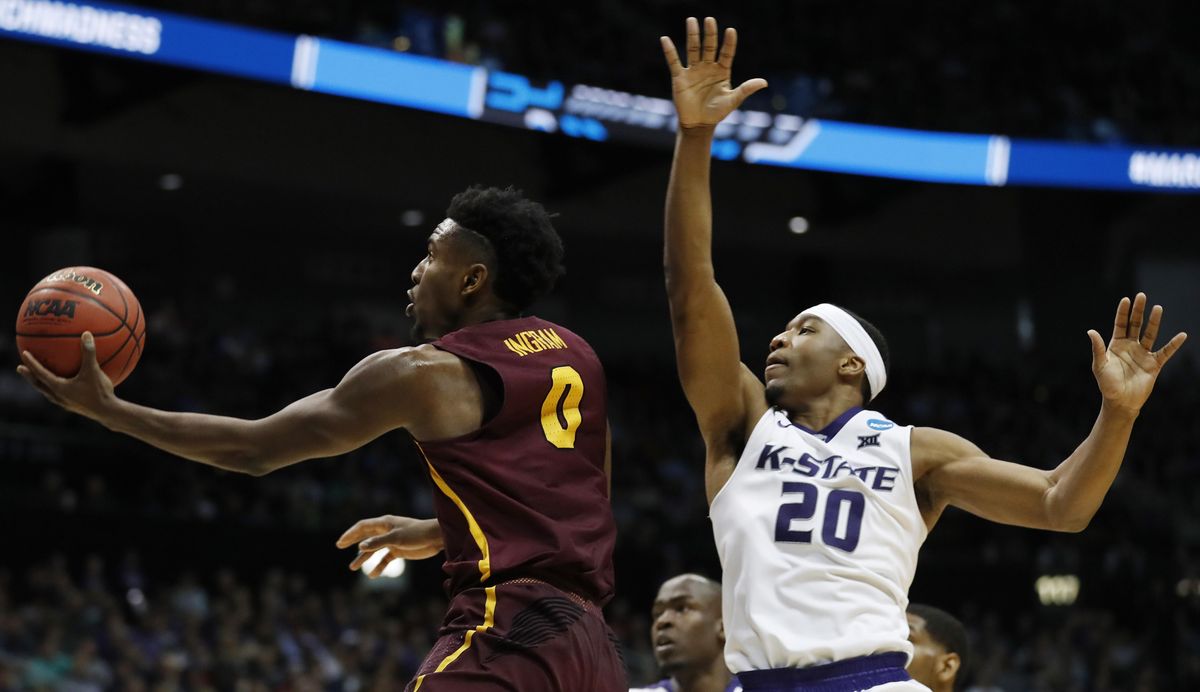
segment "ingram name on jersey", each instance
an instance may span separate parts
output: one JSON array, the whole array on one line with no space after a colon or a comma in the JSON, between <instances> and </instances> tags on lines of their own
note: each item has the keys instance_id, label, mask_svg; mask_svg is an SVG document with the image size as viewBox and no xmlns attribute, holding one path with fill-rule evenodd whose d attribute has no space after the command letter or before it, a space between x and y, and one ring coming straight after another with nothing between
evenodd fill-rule
<instances>
[{"instance_id":1,"label":"ingram name on jersey","mask_svg":"<svg viewBox=\"0 0 1200 692\"><path fill-rule=\"evenodd\" d=\"M786 413L773 407L757 423L730 478L711 503L711 519L723 570L723 614L726 636L725 659L732 672L808 666L895 650L912 655L906 618L907 594L915 569L918 552L927 532L915 498L910 457L911 426L897 426L880 413L854 407L818 433L792 424Z\"/></svg>"}]
</instances>

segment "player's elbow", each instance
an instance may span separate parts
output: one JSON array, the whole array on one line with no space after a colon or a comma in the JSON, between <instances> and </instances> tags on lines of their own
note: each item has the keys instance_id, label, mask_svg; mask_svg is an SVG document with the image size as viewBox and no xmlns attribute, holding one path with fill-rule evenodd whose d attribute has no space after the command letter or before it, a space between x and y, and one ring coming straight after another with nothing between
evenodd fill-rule
<instances>
[{"instance_id":1,"label":"player's elbow","mask_svg":"<svg viewBox=\"0 0 1200 692\"><path fill-rule=\"evenodd\" d=\"M1088 516L1068 517L1060 520L1055 527L1056 531L1067 533L1079 533L1085 530L1090 524L1093 515L1086 515Z\"/></svg>"},{"instance_id":2,"label":"player's elbow","mask_svg":"<svg viewBox=\"0 0 1200 692\"><path fill-rule=\"evenodd\" d=\"M215 465L223 469L256 477L261 477L285 465L256 450L244 449L223 452L216 460Z\"/></svg>"},{"instance_id":3,"label":"player's elbow","mask_svg":"<svg viewBox=\"0 0 1200 692\"><path fill-rule=\"evenodd\" d=\"M673 268L673 263L668 262L664 264L664 279L666 291L669 299L673 302L679 299L683 294L682 283L677 273Z\"/></svg>"},{"instance_id":4,"label":"player's elbow","mask_svg":"<svg viewBox=\"0 0 1200 692\"><path fill-rule=\"evenodd\" d=\"M1071 496L1062 492L1062 488L1051 477L1049 486L1044 496L1048 528L1054 531L1068 533L1079 533L1086 529L1099 508L1098 504L1093 505L1082 498Z\"/></svg>"},{"instance_id":5,"label":"player's elbow","mask_svg":"<svg viewBox=\"0 0 1200 692\"><path fill-rule=\"evenodd\" d=\"M1049 508L1047 522L1048 528L1053 531L1067 533L1080 533L1088 527L1096 511L1089 511L1085 509L1065 507L1055 503L1051 503Z\"/></svg>"},{"instance_id":6,"label":"player's elbow","mask_svg":"<svg viewBox=\"0 0 1200 692\"><path fill-rule=\"evenodd\" d=\"M287 457L287 448L274 442L268 431L260 420L246 426L236 434L232 435L226 447L219 452L216 465L227 470L252 476L261 477L296 461Z\"/></svg>"},{"instance_id":7,"label":"player's elbow","mask_svg":"<svg viewBox=\"0 0 1200 692\"><path fill-rule=\"evenodd\" d=\"M244 468L243 472L254 477L261 477L266 475L283 466L283 464L272 464L260 459L257 463L252 463Z\"/></svg>"},{"instance_id":8,"label":"player's elbow","mask_svg":"<svg viewBox=\"0 0 1200 692\"><path fill-rule=\"evenodd\" d=\"M668 296L673 302L679 302L694 295L700 286L716 282L712 269L708 267L668 260L664 262L664 280Z\"/></svg>"}]
</instances>

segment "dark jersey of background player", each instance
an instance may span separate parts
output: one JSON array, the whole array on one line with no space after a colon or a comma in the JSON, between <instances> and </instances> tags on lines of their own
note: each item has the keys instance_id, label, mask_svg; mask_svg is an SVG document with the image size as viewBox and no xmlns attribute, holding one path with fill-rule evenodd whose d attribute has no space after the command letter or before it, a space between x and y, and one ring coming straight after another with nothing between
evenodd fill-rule
<instances>
[{"instance_id":1,"label":"dark jersey of background player","mask_svg":"<svg viewBox=\"0 0 1200 692\"><path fill-rule=\"evenodd\" d=\"M958 678L965 672L969 659L969 646L965 628L959 620L945 611L928 605L911 603L906 611L910 631L909 638L914 646L914 653L907 669L913 679L929 687L932 692L953 692L956 688Z\"/></svg>"},{"instance_id":2,"label":"dark jersey of background player","mask_svg":"<svg viewBox=\"0 0 1200 692\"><path fill-rule=\"evenodd\" d=\"M627 690L624 672L614 640L598 609L613 591L611 559L615 529L607 494L606 395L602 369L587 343L565 329L520 313L551 288L562 271L562 244L544 208L513 190L472 188L454 197L444 219L429 237L427 254L413 270L408 312L422 346L378 352L361 361L335 386L304 398L259 420L157 410L120 399L98 366L91 334L83 335L84 364L76 378L58 378L25 352L19 371L52 402L187 459L229 470L259 475L308 459L340 455L403 427L424 447L446 545L451 604L439 638L408 689L427 691L489 689L499 681L520 690L559 689Z\"/></svg>"}]
</instances>

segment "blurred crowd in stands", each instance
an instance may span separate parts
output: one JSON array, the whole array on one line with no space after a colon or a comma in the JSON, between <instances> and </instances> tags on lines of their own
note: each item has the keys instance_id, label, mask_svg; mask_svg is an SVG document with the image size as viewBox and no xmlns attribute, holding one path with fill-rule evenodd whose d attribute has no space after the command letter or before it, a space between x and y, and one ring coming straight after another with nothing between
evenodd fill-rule
<instances>
[{"instance_id":1,"label":"blurred crowd in stands","mask_svg":"<svg viewBox=\"0 0 1200 692\"><path fill-rule=\"evenodd\" d=\"M343 458L308 462L261 478L234 476L171 458L49 407L9 369L0 370L0 597L0 690L401 690L432 641L444 608L436 559L414 566L399 581L369 582L344 568L352 556L331 546L341 531L358 518L384 513L431 516L430 486L405 435L393 434ZM991 525L957 511L949 511L924 547L912 597L958 614L970 630L974 662L965 677L972 691L1200 689L1200 447L1193 429L1200 399L1194 360L1175 361L1139 420L1124 469L1093 525L1080 535L1057 535ZM649 608L659 582L685 570L720 576L702 492L702 448L669 361L608 362L614 442L614 505L619 527L617 596L606 612L623 645L633 684L656 677L649 641ZM365 353L403 339L333 310L307 323L245 322L208 314L197 304L149 304L148 353L121 393L143 404L247 416L262 416L296 397L331 385ZM945 427L977 442L991 455L1044 468L1058 462L1086 435L1099 404L1084 354L1070 363L1038 358L1013 366L964 357L917 370L901 362L878 407L898 422ZM1041 603L1034 583L1041 575L1074 575L1081 587L1061 603ZM0 333L0 362L16 362L12 336Z\"/></svg>"}]
</instances>

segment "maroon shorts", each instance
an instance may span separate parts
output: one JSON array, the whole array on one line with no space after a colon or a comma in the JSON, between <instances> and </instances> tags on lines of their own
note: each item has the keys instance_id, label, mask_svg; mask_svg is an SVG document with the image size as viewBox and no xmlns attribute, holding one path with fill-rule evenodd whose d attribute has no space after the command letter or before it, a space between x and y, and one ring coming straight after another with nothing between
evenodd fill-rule
<instances>
[{"instance_id":1,"label":"maroon shorts","mask_svg":"<svg viewBox=\"0 0 1200 692\"><path fill-rule=\"evenodd\" d=\"M468 589L453 597L438 640L407 687L406 692L580 692L627 692L629 688L617 641L596 605L538 580L518 579L493 586Z\"/></svg>"}]
</instances>

